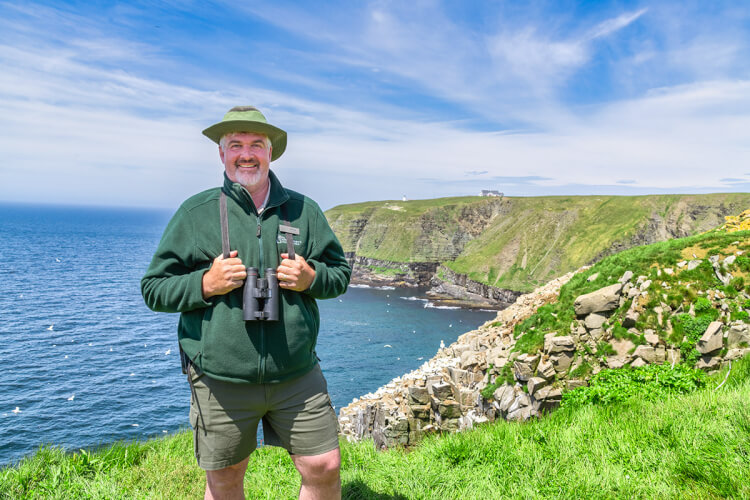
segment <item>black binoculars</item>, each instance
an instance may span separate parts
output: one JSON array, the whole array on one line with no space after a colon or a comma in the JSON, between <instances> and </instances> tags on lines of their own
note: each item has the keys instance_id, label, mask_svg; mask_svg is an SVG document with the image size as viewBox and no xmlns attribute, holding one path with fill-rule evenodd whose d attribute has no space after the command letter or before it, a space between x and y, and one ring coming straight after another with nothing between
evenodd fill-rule
<instances>
[{"instance_id":1,"label":"black binoculars","mask_svg":"<svg viewBox=\"0 0 750 500\"><path fill-rule=\"evenodd\" d=\"M257 268L249 267L247 270L247 276L244 287L243 298L243 319L246 321L263 320L274 321L278 320L279 310L279 288L276 270L273 268L266 269L264 278L259 277Z\"/></svg>"}]
</instances>

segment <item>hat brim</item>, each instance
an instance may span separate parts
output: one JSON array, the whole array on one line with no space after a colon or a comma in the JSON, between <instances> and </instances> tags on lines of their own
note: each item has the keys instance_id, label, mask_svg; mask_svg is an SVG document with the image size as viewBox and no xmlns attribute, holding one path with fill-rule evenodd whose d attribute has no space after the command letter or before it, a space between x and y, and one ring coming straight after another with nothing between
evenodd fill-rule
<instances>
[{"instance_id":1,"label":"hat brim","mask_svg":"<svg viewBox=\"0 0 750 500\"><path fill-rule=\"evenodd\" d=\"M243 120L229 120L217 123L205 129L202 133L217 144L224 135L235 132L242 132L261 133L269 137L272 144L272 152L271 161L275 161L284 153L287 143L287 133L283 130L266 123Z\"/></svg>"}]
</instances>

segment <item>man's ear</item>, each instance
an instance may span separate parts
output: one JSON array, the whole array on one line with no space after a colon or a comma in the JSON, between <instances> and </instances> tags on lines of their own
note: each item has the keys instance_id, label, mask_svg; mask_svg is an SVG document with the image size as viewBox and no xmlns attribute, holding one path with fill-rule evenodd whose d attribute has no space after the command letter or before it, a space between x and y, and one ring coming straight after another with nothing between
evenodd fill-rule
<instances>
[{"instance_id":1,"label":"man's ear","mask_svg":"<svg viewBox=\"0 0 750 500\"><path fill-rule=\"evenodd\" d=\"M223 149L220 144L219 147L220 158L223 165L224 162L224 153Z\"/></svg>"}]
</instances>

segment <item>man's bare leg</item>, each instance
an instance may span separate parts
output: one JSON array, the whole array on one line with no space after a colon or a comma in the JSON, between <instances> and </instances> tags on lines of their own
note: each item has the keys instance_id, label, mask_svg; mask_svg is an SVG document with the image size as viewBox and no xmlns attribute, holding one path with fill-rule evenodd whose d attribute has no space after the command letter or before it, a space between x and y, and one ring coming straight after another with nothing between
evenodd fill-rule
<instances>
[{"instance_id":1,"label":"man's bare leg","mask_svg":"<svg viewBox=\"0 0 750 500\"><path fill-rule=\"evenodd\" d=\"M249 457L239 463L223 469L211 471L206 471L206 488L204 500L245 500L243 484L245 473L248 465Z\"/></svg>"},{"instance_id":2,"label":"man's bare leg","mask_svg":"<svg viewBox=\"0 0 750 500\"><path fill-rule=\"evenodd\" d=\"M309 456L292 455L292 459L302 478L299 499L304 500L333 500L341 498L340 463L340 450L337 448L321 455Z\"/></svg>"}]
</instances>

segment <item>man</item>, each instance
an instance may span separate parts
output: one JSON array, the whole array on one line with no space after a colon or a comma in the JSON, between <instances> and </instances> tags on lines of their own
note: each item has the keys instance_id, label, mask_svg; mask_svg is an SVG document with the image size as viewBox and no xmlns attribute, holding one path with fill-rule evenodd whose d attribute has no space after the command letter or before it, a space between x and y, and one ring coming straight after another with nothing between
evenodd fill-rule
<instances>
[{"instance_id":1,"label":"man","mask_svg":"<svg viewBox=\"0 0 750 500\"><path fill-rule=\"evenodd\" d=\"M152 310L181 313L177 332L191 387L190 421L193 428L195 453L199 466L206 470L206 498L244 498L243 481L250 454L256 448L257 423L263 419L265 439L286 448L301 476L300 498L340 498L340 488L337 422L315 351L320 319L315 299L333 298L345 292L351 272L341 247L318 205L307 197L283 187L268 165L283 154L287 141L286 132L268 123L262 113L252 106L233 107L221 121L202 132L219 145L219 155L225 170L223 187L203 191L184 202L169 223L140 286L146 303ZM278 320L266 319L262 311L243 320L243 286L248 275L246 268L257 268L259 280L276 272L278 283ZM258 302L269 302L260 289Z\"/></svg>"}]
</instances>

